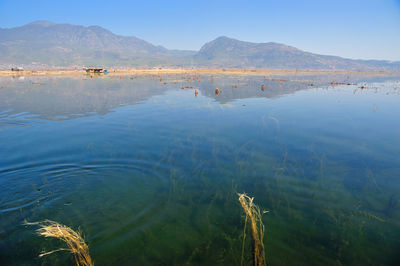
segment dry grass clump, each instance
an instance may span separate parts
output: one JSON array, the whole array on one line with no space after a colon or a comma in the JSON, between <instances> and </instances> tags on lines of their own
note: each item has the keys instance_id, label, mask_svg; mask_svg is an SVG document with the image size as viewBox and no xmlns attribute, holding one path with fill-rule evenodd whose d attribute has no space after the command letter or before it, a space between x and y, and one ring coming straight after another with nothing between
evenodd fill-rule
<instances>
[{"instance_id":1,"label":"dry grass clump","mask_svg":"<svg viewBox=\"0 0 400 266\"><path fill-rule=\"evenodd\" d=\"M243 234L242 257L241 265L243 265L244 243L245 243L246 229L247 221L250 221L252 241L253 245L253 261L255 266L267 265L266 264L264 248L263 240L265 228L262 222L262 214L267 211L262 212L258 206L253 203L254 198L249 197L244 193L242 194L238 193L240 203L246 215L244 229Z\"/></svg>"},{"instance_id":2,"label":"dry grass clump","mask_svg":"<svg viewBox=\"0 0 400 266\"><path fill-rule=\"evenodd\" d=\"M40 228L36 231L40 236L49 237L53 237L59 239L63 241L67 244L68 248L62 248L58 249L48 252L43 252L38 256L41 257L60 251L70 251L73 255L77 266L92 266L94 265L89 254L89 250L88 247L80 233L75 231L67 226L61 224L54 221L49 220L45 220L41 222L30 223L26 222L25 224L30 225L39 225Z\"/></svg>"}]
</instances>

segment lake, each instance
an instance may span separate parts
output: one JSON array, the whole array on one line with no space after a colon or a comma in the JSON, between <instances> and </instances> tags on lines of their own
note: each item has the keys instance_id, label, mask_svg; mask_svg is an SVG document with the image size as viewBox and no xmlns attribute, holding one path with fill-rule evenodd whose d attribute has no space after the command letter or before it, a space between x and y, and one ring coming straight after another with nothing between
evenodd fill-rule
<instances>
[{"instance_id":1,"label":"lake","mask_svg":"<svg viewBox=\"0 0 400 266\"><path fill-rule=\"evenodd\" d=\"M236 194L246 192L264 210L263 221L266 229L264 239L267 265L400 265L400 76L340 74L279 76L164 74L160 75L52 76L0 77L0 265L74 265L73 257L67 252L58 252L39 259L39 253L64 246L60 241L35 235L36 227L23 225L24 221L34 222L49 219L81 230L88 244L95 265L240 265L245 216ZM245 265L252 265L250 234L245 242Z\"/></svg>"}]
</instances>

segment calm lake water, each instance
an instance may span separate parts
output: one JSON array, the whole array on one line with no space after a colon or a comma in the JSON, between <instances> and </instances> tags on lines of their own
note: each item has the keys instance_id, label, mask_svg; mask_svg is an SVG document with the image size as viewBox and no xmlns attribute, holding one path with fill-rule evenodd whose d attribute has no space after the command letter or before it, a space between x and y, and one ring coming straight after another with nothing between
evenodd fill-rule
<instances>
[{"instance_id":1,"label":"calm lake water","mask_svg":"<svg viewBox=\"0 0 400 266\"><path fill-rule=\"evenodd\" d=\"M36 227L22 225L25 220L32 222L51 219L83 232L96 265L240 265L244 214L238 201L237 193L247 192L262 209L270 211L264 215L266 260L268 265L400 265L400 77L383 77L335 75L270 77L254 76L202 75L198 81L182 74L158 77L148 76L4 77L0 79L0 265L73 265L73 258L66 252L58 252L39 259L38 254L44 250L49 251L64 246L58 241L40 237L35 234ZM245 251L246 266L251 264L251 243L247 240ZM197 98L193 89L181 87L194 87L198 89ZM345 83L332 86L332 80ZM215 95L216 86L221 92Z\"/></svg>"}]
</instances>

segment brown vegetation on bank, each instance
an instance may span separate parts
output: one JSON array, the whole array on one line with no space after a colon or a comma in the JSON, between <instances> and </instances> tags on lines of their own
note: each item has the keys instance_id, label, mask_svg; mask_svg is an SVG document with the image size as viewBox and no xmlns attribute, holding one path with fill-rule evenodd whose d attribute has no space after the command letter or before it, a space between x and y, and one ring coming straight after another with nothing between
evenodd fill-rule
<instances>
[{"instance_id":1,"label":"brown vegetation on bank","mask_svg":"<svg viewBox=\"0 0 400 266\"><path fill-rule=\"evenodd\" d=\"M114 75L122 76L120 75L154 75L155 78L159 78L161 83L162 79L161 74L169 75L172 74L180 74L187 75L195 74L195 81L200 81L200 74L216 74L239 75L271 76L280 75L278 76L287 75L304 75L327 74L354 74L377 75L400 74L397 72L359 72L337 71L297 70L285 70L263 69L201 69L203 68L193 69L164 68L162 69L111 69L107 75L115 76ZM28 76L67 75L87 75L85 70L26 70L17 72L9 70L0 70L0 76ZM264 78L267 80L284 82L287 80L281 79ZM211 76L210 81L213 82L213 76Z\"/></svg>"}]
</instances>

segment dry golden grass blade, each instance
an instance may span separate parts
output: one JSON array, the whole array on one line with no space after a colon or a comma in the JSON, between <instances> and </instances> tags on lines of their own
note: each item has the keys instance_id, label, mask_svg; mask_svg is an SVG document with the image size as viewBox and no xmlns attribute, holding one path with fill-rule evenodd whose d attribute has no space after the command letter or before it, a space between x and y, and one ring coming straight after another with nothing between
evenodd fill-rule
<instances>
[{"instance_id":1,"label":"dry golden grass blade","mask_svg":"<svg viewBox=\"0 0 400 266\"><path fill-rule=\"evenodd\" d=\"M262 222L262 213L259 207L253 203L254 198L249 197L244 193L242 194L238 193L240 203L246 215L245 226L244 232L243 241L245 241L245 232L247 221L251 222L250 223L252 240L253 244L253 260L255 266L262 266L266 265L265 255L264 248L263 240L265 227ZM243 264L243 259L244 243L242 249L242 259L241 263Z\"/></svg>"},{"instance_id":2,"label":"dry golden grass blade","mask_svg":"<svg viewBox=\"0 0 400 266\"><path fill-rule=\"evenodd\" d=\"M67 226L61 224L50 220L45 220L41 222L31 223L25 222L25 224L30 225L37 225L41 228L37 229L38 234L45 237L53 237L59 239L63 241L67 244L68 248L62 248L58 249L48 252L43 252L38 256L41 257L51 254L55 252L64 250L69 251L73 254L75 261L78 266L92 266L94 265L89 254L89 250L87 245L82 237L80 233L73 230Z\"/></svg>"}]
</instances>

